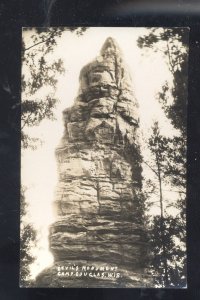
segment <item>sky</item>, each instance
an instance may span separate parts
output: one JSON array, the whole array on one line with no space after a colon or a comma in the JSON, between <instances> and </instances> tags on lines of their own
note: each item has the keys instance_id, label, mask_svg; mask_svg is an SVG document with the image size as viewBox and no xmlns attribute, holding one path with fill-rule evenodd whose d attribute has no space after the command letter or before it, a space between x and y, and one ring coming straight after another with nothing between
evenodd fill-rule
<instances>
[{"instance_id":1,"label":"sky","mask_svg":"<svg viewBox=\"0 0 200 300\"><path fill-rule=\"evenodd\" d=\"M61 58L64 62L65 74L59 77L56 94L60 102L55 109L56 121L43 120L39 126L26 129L26 133L33 137L41 138L43 141L43 145L36 150L26 150L22 151L21 181L23 185L27 187L25 196L29 204L29 211L27 220L33 224L38 233L38 246L32 250L37 257L36 262L31 266L31 270L33 278L44 268L53 262L53 258L51 254L48 250L48 227L55 219L52 208L55 188L58 181L55 157L55 150L63 134L64 128L62 118L62 111L73 104L74 99L76 98L79 86L79 74L81 69L98 55L103 44L108 37L114 38L117 42L122 51L125 61L129 68L133 83L133 89L139 104L140 124L142 134L142 138L148 135L148 132L151 127L153 120L158 120L162 128L162 132L169 136L174 134L172 126L165 116L156 97L157 94L166 80L170 82L172 78L165 60L161 53L148 53L137 47L137 41L138 37L147 33L147 29L143 28L130 28L94 27L88 29L82 36L78 36L74 33L66 31L59 40L51 59ZM32 45L31 38L32 32L26 31L23 34L23 38L27 47ZM38 94L43 97L47 94L48 89L44 87ZM21 70L28 75L28 71L25 67Z\"/></svg>"}]
</instances>

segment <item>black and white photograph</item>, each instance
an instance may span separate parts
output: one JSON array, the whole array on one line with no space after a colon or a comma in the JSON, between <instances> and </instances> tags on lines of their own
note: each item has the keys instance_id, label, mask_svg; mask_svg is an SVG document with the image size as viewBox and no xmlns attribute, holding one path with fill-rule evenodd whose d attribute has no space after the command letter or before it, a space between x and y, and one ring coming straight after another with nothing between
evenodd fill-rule
<instances>
[{"instance_id":1,"label":"black and white photograph","mask_svg":"<svg viewBox=\"0 0 200 300\"><path fill-rule=\"evenodd\" d=\"M21 193L20 216L20 287L35 288L187 288L186 199L187 108L188 96L188 71L189 27L23 27L22 32L21 84Z\"/></svg>"}]
</instances>

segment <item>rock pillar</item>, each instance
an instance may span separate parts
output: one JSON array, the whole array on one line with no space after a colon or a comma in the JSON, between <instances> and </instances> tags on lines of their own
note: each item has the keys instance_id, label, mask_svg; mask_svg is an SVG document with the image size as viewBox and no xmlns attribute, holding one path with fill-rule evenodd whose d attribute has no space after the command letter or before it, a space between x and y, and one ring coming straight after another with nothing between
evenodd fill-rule
<instances>
[{"instance_id":1,"label":"rock pillar","mask_svg":"<svg viewBox=\"0 0 200 300\"><path fill-rule=\"evenodd\" d=\"M38 286L65 287L139 287L148 285L148 280L145 274L145 253L147 246L143 221L143 209L141 197L142 172L139 142L139 128L138 105L134 94L131 79L127 67L124 62L119 47L112 38L108 38L105 42L98 57L82 69L80 73L80 86L78 94L73 106L63 112L65 129L63 138L56 150L59 178L54 205L57 218L50 228L50 250L53 254L55 260L54 265L40 274L37 279Z\"/></svg>"}]
</instances>

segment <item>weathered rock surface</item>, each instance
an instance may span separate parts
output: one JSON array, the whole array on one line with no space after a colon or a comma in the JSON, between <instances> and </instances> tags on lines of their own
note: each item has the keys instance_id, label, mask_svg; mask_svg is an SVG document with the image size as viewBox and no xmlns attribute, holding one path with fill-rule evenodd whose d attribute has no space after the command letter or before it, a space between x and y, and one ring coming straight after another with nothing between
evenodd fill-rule
<instances>
[{"instance_id":1,"label":"weathered rock surface","mask_svg":"<svg viewBox=\"0 0 200 300\"><path fill-rule=\"evenodd\" d=\"M118 46L112 38L108 38L103 46L100 55L94 61L83 68L80 74L80 86L78 95L72 107L66 109L63 114L64 118L65 132L60 144L56 150L59 178L54 205L56 210L57 220L50 228L50 249L55 259L54 265L40 274L37 279L37 286L74 287L136 287L149 285L145 273L145 253L147 246L144 236L145 232L142 220L142 208L140 196L141 182L141 159L139 147L139 128L138 105L134 95L130 77ZM66 266L72 264L80 266L87 265L117 267L121 278L90 277L64 276L57 275L58 266Z\"/></svg>"}]
</instances>

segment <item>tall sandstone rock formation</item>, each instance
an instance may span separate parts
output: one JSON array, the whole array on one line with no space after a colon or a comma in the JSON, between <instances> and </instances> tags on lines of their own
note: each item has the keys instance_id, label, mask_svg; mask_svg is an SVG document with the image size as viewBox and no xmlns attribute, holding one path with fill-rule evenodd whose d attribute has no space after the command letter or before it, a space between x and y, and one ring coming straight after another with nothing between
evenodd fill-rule
<instances>
[{"instance_id":1,"label":"tall sandstone rock formation","mask_svg":"<svg viewBox=\"0 0 200 300\"><path fill-rule=\"evenodd\" d=\"M64 110L64 123L65 129L63 138L56 150L59 178L54 205L56 210L57 219L50 229L50 250L53 254L55 261L53 266L43 271L37 278L37 286L66 287L135 287L148 286L148 277L145 273L147 243L145 239L145 231L143 223L143 207L141 197L141 159L139 145L139 128L138 105L134 95L130 76L123 61L120 49L112 38L108 38L103 45L100 55L95 60L84 67L80 74L80 86L78 95L73 106Z\"/></svg>"}]
</instances>

